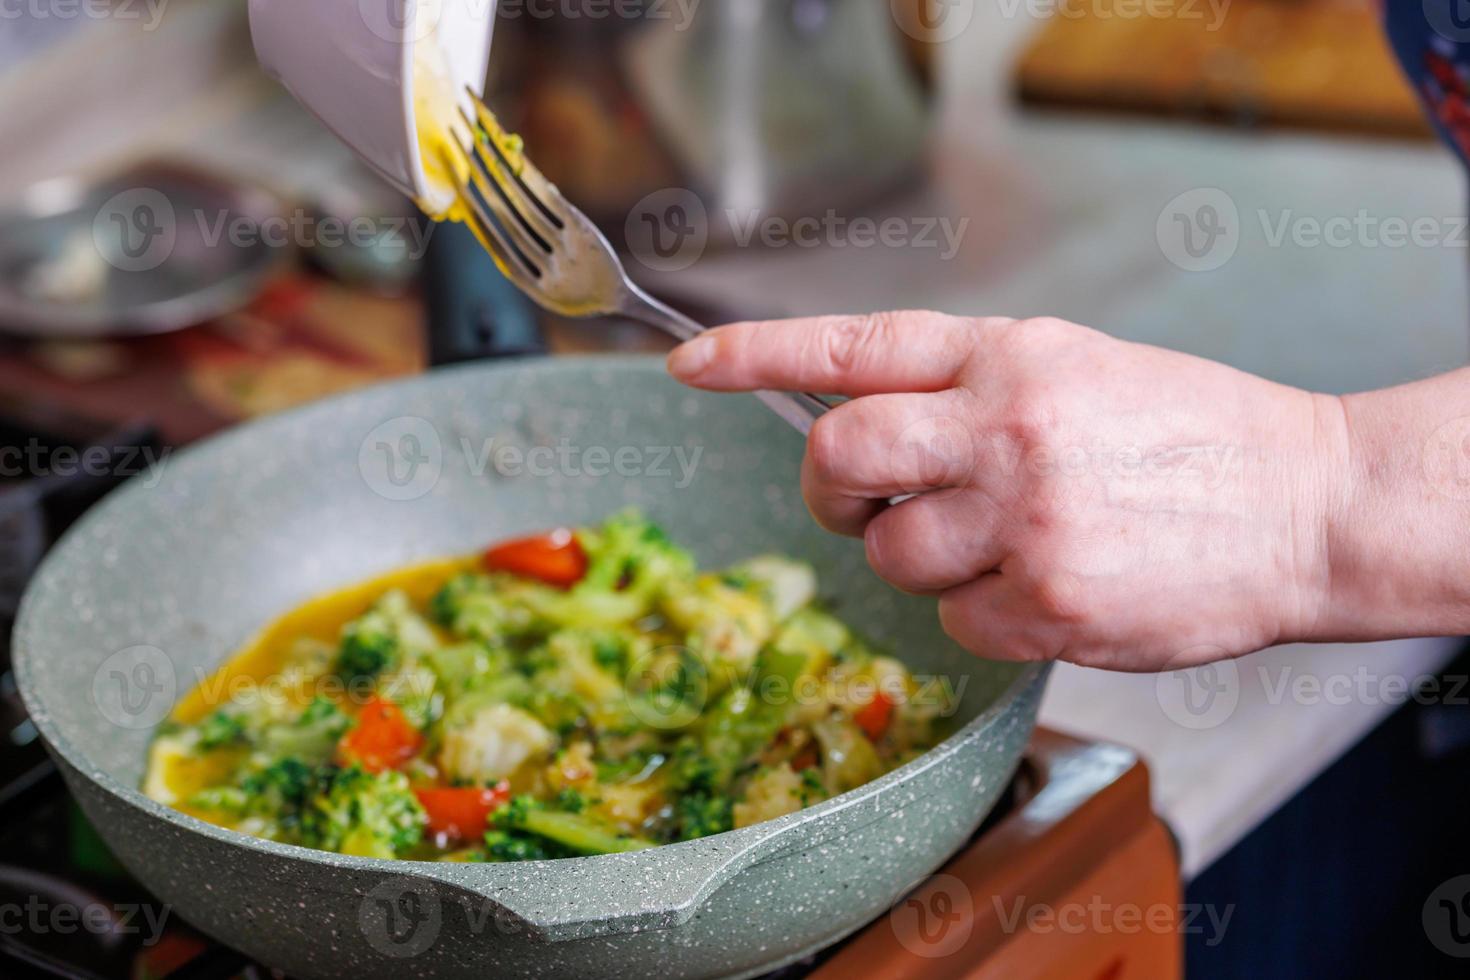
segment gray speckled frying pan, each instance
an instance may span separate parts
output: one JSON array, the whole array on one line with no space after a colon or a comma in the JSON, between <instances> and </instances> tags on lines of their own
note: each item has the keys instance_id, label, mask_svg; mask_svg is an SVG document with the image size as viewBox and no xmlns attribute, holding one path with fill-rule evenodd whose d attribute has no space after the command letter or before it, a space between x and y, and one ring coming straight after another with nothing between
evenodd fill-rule
<instances>
[{"instance_id":1,"label":"gray speckled frying pan","mask_svg":"<svg viewBox=\"0 0 1470 980\"><path fill-rule=\"evenodd\" d=\"M671 382L652 359L591 358L470 366L354 393L237 429L174 458L154 485L136 479L89 513L48 557L23 602L15 637L15 663L26 704L81 806L128 869L180 915L221 941L299 977L659 976L663 978L756 975L827 945L878 915L966 841L1010 779L1033 725L1046 670L978 661L943 637L932 602L896 594L866 570L861 544L826 535L807 516L797 488L802 439L750 397L693 393ZM427 557L468 551L499 538L559 524L590 522L630 504L645 510L707 566L774 549L810 559L842 615L924 673L964 685L952 737L918 759L864 787L787 817L708 838L629 854L518 864L446 864L353 858L258 840L178 814L138 793L150 731L174 701L264 623L310 596Z\"/></svg>"}]
</instances>

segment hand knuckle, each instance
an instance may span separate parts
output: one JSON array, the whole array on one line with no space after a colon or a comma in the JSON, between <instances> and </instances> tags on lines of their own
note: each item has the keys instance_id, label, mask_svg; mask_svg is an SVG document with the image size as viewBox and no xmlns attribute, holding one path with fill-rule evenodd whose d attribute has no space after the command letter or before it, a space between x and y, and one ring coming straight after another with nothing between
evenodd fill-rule
<instances>
[{"instance_id":1,"label":"hand knuckle","mask_svg":"<svg viewBox=\"0 0 1470 980\"><path fill-rule=\"evenodd\" d=\"M819 482L832 482L842 473L844 448L840 430L844 426L836 410L818 418L814 423L808 437L807 453L813 475Z\"/></svg>"},{"instance_id":2,"label":"hand knuckle","mask_svg":"<svg viewBox=\"0 0 1470 980\"><path fill-rule=\"evenodd\" d=\"M1068 321L1052 316L1042 316L1015 321L1014 325L1021 336L1032 341L1040 341L1059 340L1075 334L1079 328Z\"/></svg>"},{"instance_id":3,"label":"hand knuckle","mask_svg":"<svg viewBox=\"0 0 1470 980\"><path fill-rule=\"evenodd\" d=\"M1078 625L1088 622L1091 612L1086 591L1075 577L1061 572L1047 571L1033 577L1029 589L1034 607L1045 620L1072 625Z\"/></svg>"},{"instance_id":4,"label":"hand knuckle","mask_svg":"<svg viewBox=\"0 0 1470 980\"><path fill-rule=\"evenodd\" d=\"M1046 384L1032 382L1024 386L1012 396L1004 417L1003 430L1007 436L1024 448L1051 446L1059 442L1064 430L1064 423L1059 400Z\"/></svg>"},{"instance_id":5,"label":"hand knuckle","mask_svg":"<svg viewBox=\"0 0 1470 980\"><path fill-rule=\"evenodd\" d=\"M824 333L824 356L828 369L836 376L849 376L861 373L878 361L897 339L897 320L892 313L874 313L840 320Z\"/></svg>"}]
</instances>

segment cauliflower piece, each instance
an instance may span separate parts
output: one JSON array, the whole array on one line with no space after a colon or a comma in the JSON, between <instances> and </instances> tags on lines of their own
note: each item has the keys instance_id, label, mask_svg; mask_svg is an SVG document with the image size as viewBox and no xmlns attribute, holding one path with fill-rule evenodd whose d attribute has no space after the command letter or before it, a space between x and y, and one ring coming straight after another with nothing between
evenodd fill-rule
<instances>
[{"instance_id":1,"label":"cauliflower piece","mask_svg":"<svg viewBox=\"0 0 1470 980\"><path fill-rule=\"evenodd\" d=\"M838 711L812 724L812 730L820 746L825 790L832 795L851 790L876 778L883 773L883 767L874 747L855 723L844 713Z\"/></svg>"},{"instance_id":2,"label":"cauliflower piece","mask_svg":"<svg viewBox=\"0 0 1470 980\"><path fill-rule=\"evenodd\" d=\"M598 790L598 797L594 807L595 812L625 831L632 832L639 830L648 819L667 803L658 780L645 780L644 782L603 785Z\"/></svg>"},{"instance_id":3,"label":"cauliflower piece","mask_svg":"<svg viewBox=\"0 0 1470 980\"><path fill-rule=\"evenodd\" d=\"M546 769L546 783L554 790L585 788L596 783L596 765L593 758L593 746L589 741L579 740L566 747Z\"/></svg>"},{"instance_id":4,"label":"cauliflower piece","mask_svg":"<svg viewBox=\"0 0 1470 980\"><path fill-rule=\"evenodd\" d=\"M734 827L739 828L788 814L803 808L803 781L790 765L784 762L778 765L760 770L750 780L741 799L733 805Z\"/></svg>"},{"instance_id":5,"label":"cauliflower piece","mask_svg":"<svg viewBox=\"0 0 1470 980\"><path fill-rule=\"evenodd\" d=\"M815 599L817 588L817 577L812 565L776 555L764 555L749 559L731 569L732 574L746 577L764 595L777 622L783 621Z\"/></svg>"},{"instance_id":6,"label":"cauliflower piece","mask_svg":"<svg viewBox=\"0 0 1470 980\"><path fill-rule=\"evenodd\" d=\"M555 743L554 735L534 717L525 711L506 704L493 704L480 709L467 723L446 731L439 759L442 769L452 778L487 785L508 777L529 760L547 755Z\"/></svg>"},{"instance_id":7,"label":"cauliflower piece","mask_svg":"<svg viewBox=\"0 0 1470 980\"><path fill-rule=\"evenodd\" d=\"M689 588L669 591L664 603L664 611L672 625L687 632L689 646L699 652L710 668L721 674L743 675L751 669L761 648L772 636L774 624L770 608L757 597L724 583L717 576L703 575Z\"/></svg>"}]
</instances>

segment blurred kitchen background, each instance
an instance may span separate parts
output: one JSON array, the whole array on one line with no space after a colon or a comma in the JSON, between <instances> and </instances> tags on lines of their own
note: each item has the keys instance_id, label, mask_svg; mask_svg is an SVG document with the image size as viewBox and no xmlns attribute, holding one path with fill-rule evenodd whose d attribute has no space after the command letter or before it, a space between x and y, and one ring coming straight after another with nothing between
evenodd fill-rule
<instances>
[{"instance_id":1,"label":"blurred kitchen background","mask_svg":"<svg viewBox=\"0 0 1470 980\"><path fill-rule=\"evenodd\" d=\"M1011 0L666 0L660 17L600 20L532 0L500 11L487 99L545 172L630 252L629 269L654 291L704 321L926 306L960 314L1059 315L1125 337L1198 353L1294 385L1335 392L1387 386L1462 365L1470 348L1465 232L1432 246L1271 242L1266 217L1432 219L1449 229L1465 215L1464 175L1435 141L1382 41L1370 0L1160 0L1151 17L1127 0ZM662 350L666 339L633 323L572 323L540 315L509 289L460 228L430 226L255 67L243 0L122 0L77 4L32 0L0 11L0 413L7 439L117 440L120 432L173 447L251 417L438 363L545 351ZM1321 676L1462 677L1458 640L1266 651L1238 672L1238 704L1208 725L1181 721L1157 679L1059 669L1044 708L1044 724L1138 748L1153 772L1153 806L1174 834L1187 901L1233 911L1223 938L1183 933L1190 977L1450 975L1454 965L1423 906L1438 884L1469 871L1460 799L1469 755L1464 702L1364 697L1305 703L1273 696L1258 666ZM285 244L212 240L210 228L181 219L162 262L124 248L130 221L159 216L157 193L181 216L201 211L290 228ZM1224 215L1227 253L1185 250L1171 227L1183 200L1192 218ZM23 582L45 538L0 534L0 581ZM856 220L897 221L895 242L863 242ZM41 500L32 488L0 505L0 525ZM812 235L798 243L762 232L804 219ZM368 219L350 245L322 233ZM46 510L51 533L66 519Z\"/></svg>"}]
</instances>

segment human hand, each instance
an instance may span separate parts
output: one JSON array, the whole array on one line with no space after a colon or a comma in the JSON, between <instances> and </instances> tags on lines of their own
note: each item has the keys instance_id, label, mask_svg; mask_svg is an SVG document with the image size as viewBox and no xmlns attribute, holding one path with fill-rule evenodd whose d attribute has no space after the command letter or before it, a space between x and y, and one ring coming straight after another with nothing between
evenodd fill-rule
<instances>
[{"instance_id":1,"label":"human hand","mask_svg":"<svg viewBox=\"0 0 1470 980\"><path fill-rule=\"evenodd\" d=\"M944 629L962 645L984 657L1026 661L1059 659L1111 669L1146 670L1180 667L1249 652L1277 642L1312 638L1329 599L1328 520L1338 504L1332 476L1344 467L1345 423L1341 400L1282 386L1200 358L1116 339L1061 320L962 319L925 311L731 325L711 331L673 351L668 368L682 382L716 391L800 390L853 397L817 421L809 438L802 476L803 495L819 524L834 532L864 537L869 561L880 576L905 591L937 595Z\"/></svg>"}]
</instances>

